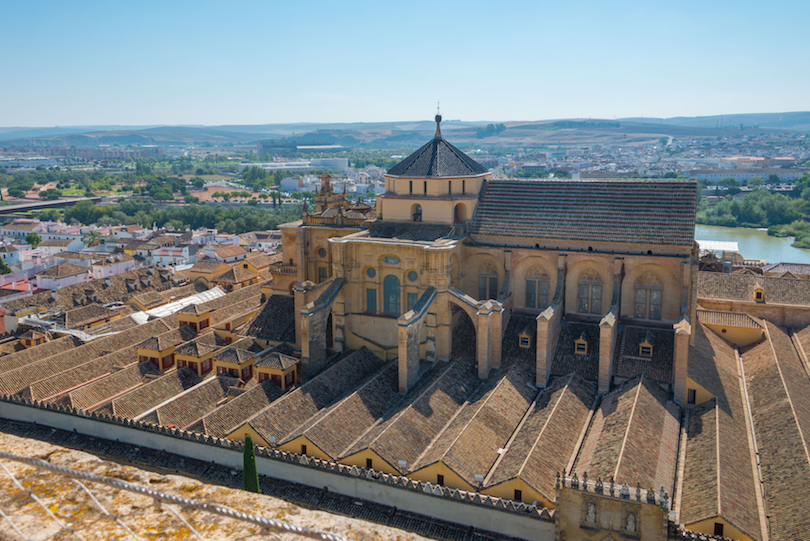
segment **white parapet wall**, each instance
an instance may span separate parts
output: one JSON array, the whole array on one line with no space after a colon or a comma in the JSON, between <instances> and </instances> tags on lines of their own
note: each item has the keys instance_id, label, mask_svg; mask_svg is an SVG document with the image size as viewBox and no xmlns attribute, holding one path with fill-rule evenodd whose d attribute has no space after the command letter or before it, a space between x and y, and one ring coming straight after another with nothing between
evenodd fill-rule
<instances>
[{"instance_id":1,"label":"white parapet wall","mask_svg":"<svg viewBox=\"0 0 810 541\"><path fill-rule=\"evenodd\" d=\"M554 521L546 509L474 493L466 492L363 469L323 461L302 455L281 452L273 449L259 448L255 458L259 475L280 479L334 492L347 496L381 503L406 511L533 541L553 541L555 533ZM32 403L18 397L0 396L0 417L11 420L32 423L140 447L157 450L240 469L243 464L243 443L211 437L119 418L99 417L76 410L45 404Z\"/></svg>"}]
</instances>

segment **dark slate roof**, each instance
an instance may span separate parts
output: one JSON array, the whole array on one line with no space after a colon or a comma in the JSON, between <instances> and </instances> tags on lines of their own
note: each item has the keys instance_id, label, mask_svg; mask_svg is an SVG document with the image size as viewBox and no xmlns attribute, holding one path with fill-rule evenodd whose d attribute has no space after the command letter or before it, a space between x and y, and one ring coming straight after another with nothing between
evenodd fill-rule
<instances>
[{"instance_id":1,"label":"dark slate roof","mask_svg":"<svg viewBox=\"0 0 810 541\"><path fill-rule=\"evenodd\" d=\"M433 241L446 236L452 231L453 227L449 225L437 224L403 223L394 223L388 222L374 221L369 230L369 236L376 238L394 238L413 241Z\"/></svg>"},{"instance_id":2,"label":"dark slate roof","mask_svg":"<svg viewBox=\"0 0 810 541\"><path fill-rule=\"evenodd\" d=\"M228 433L252 416L268 406L283 395L284 393L272 379L268 379L240 395L209 413L198 422L191 426L190 430L211 435L222 438L226 437Z\"/></svg>"},{"instance_id":3,"label":"dark slate roof","mask_svg":"<svg viewBox=\"0 0 810 541\"><path fill-rule=\"evenodd\" d=\"M560 331L554 356L551 367L551 376L566 376L573 371L585 379L591 381L598 381L599 349L600 330L598 324L571 322L564 321ZM574 341L584 335L588 343L586 354L579 354L575 352L575 345Z\"/></svg>"},{"instance_id":4,"label":"dark slate roof","mask_svg":"<svg viewBox=\"0 0 810 541\"><path fill-rule=\"evenodd\" d=\"M641 244L691 246L694 240L697 184L693 181L652 179L638 180L571 180L548 179L544 180L530 180L490 181L478 205L470 230L472 234L588 241L602 241Z\"/></svg>"},{"instance_id":5,"label":"dark slate roof","mask_svg":"<svg viewBox=\"0 0 810 541\"><path fill-rule=\"evenodd\" d=\"M438 135L422 147L389 170L387 174L405 177L451 177L472 176L487 173L487 169Z\"/></svg>"},{"instance_id":6,"label":"dark slate roof","mask_svg":"<svg viewBox=\"0 0 810 541\"><path fill-rule=\"evenodd\" d=\"M642 374L658 382L668 384L672 382L674 339L674 331L670 329L656 329L644 327L627 325L620 328L617 340L617 346L614 352L614 372L615 376L630 378ZM652 357L644 357L639 354L639 346L644 340L649 340L653 346Z\"/></svg>"}]
</instances>

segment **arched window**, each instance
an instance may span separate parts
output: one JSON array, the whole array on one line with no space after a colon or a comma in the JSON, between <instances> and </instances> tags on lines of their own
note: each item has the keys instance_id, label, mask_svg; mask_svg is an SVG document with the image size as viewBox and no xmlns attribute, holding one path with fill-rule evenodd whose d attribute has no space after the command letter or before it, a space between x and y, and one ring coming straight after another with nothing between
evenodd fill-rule
<instances>
[{"instance_id":1,"label":"arched window","mask_svg":"<svg viewBox=\"0 0 810 541\"><path fill-rule=\"evenodd\" d=\"M478 276L479 288L479 293L478 300L497 299L498 293L498 277L497 270L491 262L486 262L481 268Z\"/></svg>"},{"instance_id":2,"label":"arched window","mask_svg":"<svg viewBox=\"0 0 810 541\"><path fill-rule=\"evenodd\" d=\"M581 274L578 284L578 312L583 313L590 313L597 314L601 313L602 303L602 281L598 274L594 271L589 269Z\"/></svg>"},{"instance_id":3,"label":"arched window","mask_svg":"<svg viewBox=\"0 0 810 541\"><path fill-rule=\"evenodd\" d=\"M457 204L454 208L454 222L458 223L466 221L466 217L465 208L463 204Z\"/></svg>"},{"instance_id":4,"label":"arched window","mask_svg":"<svg viewBox=\"0 0 810 541\"><path fill-rule=\"evenodd\" d=\"M418 222L422 221L422 208L420 204L415 204L412 208L412 217L413 221Z\"/></svg>"},{"instance_id":5,"label":"arched window","mask_svg":"<svg viewBox=\"0 0 810 541\"><path fill-rule=\"evenodd\" d=\"M636 281L634 293L634 317L643 319L660 320L662 316L662 305L663 289L660 280L652 273L646 272Z\"/></svg>"},{"instance_id":6,"label":"arched window","mask_svg":"<svg viewBox=\"0 0 810 541\"><path fill-rule=\"evenodd\" d=\"M526 307L531 308L544 309L548 306L549 290L549 279L545 272L540 267L534 266L527 271L526 280Z\"/></svg>"},{"instance_id":7,"label":"arched window","mask_svg":"<svg viewBox=\"0 0 810 541\"><path fill-rule=\"evenodd\" d=\"M389 275L384 280L383 286L384 288L384 313L399 314L401 313L400 304L400 281L395 275Z\"/></svg>"}]
</instances>

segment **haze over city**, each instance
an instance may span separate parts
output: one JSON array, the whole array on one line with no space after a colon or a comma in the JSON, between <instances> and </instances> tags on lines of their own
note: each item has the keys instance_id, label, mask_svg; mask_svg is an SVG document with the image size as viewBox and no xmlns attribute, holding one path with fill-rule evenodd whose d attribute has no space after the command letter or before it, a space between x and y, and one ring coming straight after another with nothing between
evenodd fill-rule
<instances>
[{"instance_id":1,"label":"haze over city","mask_svg":"<svg viewBox=\"0 0 810 541\"><path fill-rule=\"evenodd\" d=\"M810 73L804 67L807 45L806 22L810 17L810 4L802 1L688 1L674 3L582 0L571 2L285 2L159 2L115 3L13 2L3 7L6 24L0 40L4 80L0 88L0 126L247 124L295 122L364 122L429 119L440 100L446 119L508 121L564 118L665 117L806 110Z\"/></svg>"}]
</instances>

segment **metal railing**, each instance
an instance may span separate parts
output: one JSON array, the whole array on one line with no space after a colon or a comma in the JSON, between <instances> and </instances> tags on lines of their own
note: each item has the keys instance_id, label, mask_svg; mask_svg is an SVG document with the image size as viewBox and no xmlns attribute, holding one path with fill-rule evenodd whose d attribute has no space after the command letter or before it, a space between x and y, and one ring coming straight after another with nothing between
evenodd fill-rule
<instances>
[{"instance_id":1,"label":"metal railing","mask_svg":"<svg viewBox=\"0 0 810 541\"><path fill-rule=\"evenodd\" d=\"M52 464L40 459L21 456L0 451L0 458L14 461L70 478L87 494L94 504L106 518L113 519L131 538L142 539L121 521L120 516L107 510L83 482L93 482L142 495L161 503L183 523L197 539L204 539L202 535L170 505L208 513L259 526L262 534L269 535L289 533L321 541L350 541L345 536L296 526L283 522L239 511L219 504L202 502L133 484L116 478L100 476ZM30 498L41 507L48 517L59 526L60 531L64 531L79 539L85 539L75 529L58 518L52 511L31 489L27 488L0 461L0 467L18 489L27 493ZM28 539L10 517L0 509L0 524L6 522L14 532L24 539Z\"/></svg>"}]
</instances>

